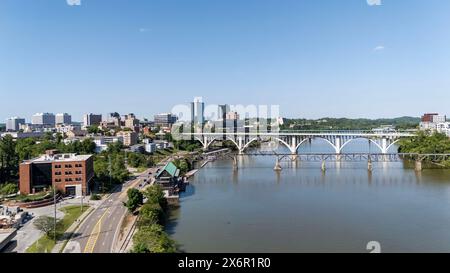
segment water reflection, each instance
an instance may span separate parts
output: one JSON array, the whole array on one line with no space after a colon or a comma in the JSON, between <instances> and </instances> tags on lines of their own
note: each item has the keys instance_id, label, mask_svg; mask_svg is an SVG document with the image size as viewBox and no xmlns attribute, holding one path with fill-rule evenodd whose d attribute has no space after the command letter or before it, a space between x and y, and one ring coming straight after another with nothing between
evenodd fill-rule
<instances>
[{"instance_id":1,"label":"water reflection","mask_svg":"<svg viewBox=\"0 0 450 273\"><path fill-rule=\"evenodd\" d=\"M417 251L450 252L450 172L446 170L426 170L416 173L409 163L397 162L373 162L373 170L369 173L367 162L328 162L326 171L322 172L320 162L285 161L281 163L283 168L281 172L274 172L275 157L241 157L238 162L239 168L233 171L233 160L216 161L198 172L192 182L195 191L182 196L181 207L171 215L169 231L175 240L181 243L186 252L365 252L367 242L375 240L381 242L384 252ZM328 147L313 141L299 149L310 152L330 152ZM364 141L358 144L351 143L344 148L352 152L367 152L372 148Z\"/></svg>"}]
</instances>

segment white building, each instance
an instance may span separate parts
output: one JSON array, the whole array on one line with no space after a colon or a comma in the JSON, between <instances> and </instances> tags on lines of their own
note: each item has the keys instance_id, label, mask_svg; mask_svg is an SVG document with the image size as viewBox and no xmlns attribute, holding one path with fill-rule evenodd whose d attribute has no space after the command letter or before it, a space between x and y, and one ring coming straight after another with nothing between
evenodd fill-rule
<instances>
[{"instance_id":1,"label":"white building","mask_svg":"<svg viewBox=\"0 0 450 273\"><path fill-rule=\"evenodd\" d=\"M76 125L58 124L54 127L56 128L56 132L61 133L67 133L71 131L79 131L81 130L81 126Z\"/></svg>"},{"instance_id":2,"label":"white building","mask_svg":"<svg viewBox=\"0 0 450 273\"><path fill-rule=\"evenodd\" d=\"M55 123L58 124L64 124L68 125L72 123L72 119L71 115L70 115L66 113L57 113L55 117Z\"/></svg>"},{"instance_id":3,"label":"white building","mask_svg":"<svg viewBox=\"0 0 450 273\"><path fill-rule=\"evenodd\" d=\"M123 137L115 137L103 136L101 137L97 137L93 139L93 141L96 145L96 153L99 153L108 149L108 144L113 143L119 142L119 141L123 143Z\"/></svg>"},{"instance_id":4,"label":"white building","mask_svg":"<svg viewBox=\"0 0 450 273\"><path fill-rule=\"evenodd\" d=\"M8 119L7 118L6 125L6 131L11 131L16 132L20 130L20 126L23 124L25 124L25 119L17 117L12 117Z\"/></svg>"},{"instance_id":5,"label":"white building","mask_svg":"<svg viewBox=\"0 0 450 273\"><path fill-rule=\"evenodd\" d=\"M32 124L35 125L47 125L54 126L55 124L55 115L51 113L38 113L32 116Z\"/></svg>"},{"instance_id":6,"label":"white building","mask_svg":"<svg viewBox=\"0 0 450 273\"><path fill-rule=\"evenodd\" d=\"M437 123L436 126L436 131L440 133L443 133L450 137L450 122L440 122L442 123Z\"/></svg>"}]
</instances>

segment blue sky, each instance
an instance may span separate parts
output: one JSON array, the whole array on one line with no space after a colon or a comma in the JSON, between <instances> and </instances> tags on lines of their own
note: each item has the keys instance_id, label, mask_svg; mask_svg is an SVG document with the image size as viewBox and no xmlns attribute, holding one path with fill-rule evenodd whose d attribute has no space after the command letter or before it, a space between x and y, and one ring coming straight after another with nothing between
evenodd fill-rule
<instances>
[{"instance_id":1,"label":"blue sky","mask_svg":"<svg viewBox=\"0 0 450 273\"><path fill-rule=\"evenodd\" d=\"M17 115L28 118L35 112L70 112L77 121L84 112L105 113L115 111L122 113L133 112L139 116L152 117L154 113L170 111L175 104L190 102L195 96L203 96L205 103L254 104L279 104L282 116L316 118L327 116L340 117L385 117L409 115L418 116L428 111L450 114L450 1L434 0L385 0L379 5L368 5L367 0L135 0L81 0L81 6L69 6L65 0L1 0L0 8L0 120Z\"/></svg>"}]
</instances>

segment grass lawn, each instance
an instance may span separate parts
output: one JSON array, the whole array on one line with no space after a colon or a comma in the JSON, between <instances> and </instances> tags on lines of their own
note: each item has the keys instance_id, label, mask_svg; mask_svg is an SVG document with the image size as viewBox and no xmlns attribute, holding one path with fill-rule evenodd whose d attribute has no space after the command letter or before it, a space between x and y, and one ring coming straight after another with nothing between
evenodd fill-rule
<instances>
[{"instance_id":1,"label":"grass lawn","mask_svg":"<svg viewBox=\"0 0 450 273\"><path fill-rule=\"evenodd\" d=\"M81 206L75 205L59 209L65 214L63 218L58 222L57 229L57 239L61 239L65 232L75 221L77 219L81 216L82 212L81 210ZM50 238L46 235L44 235L39 239L32 245L28 248L26 252L31 253L51 253L51 252L55 245L53 238ZM84 213L90 206L84 205L83 208Z\"/></svg>"}]
</instances>

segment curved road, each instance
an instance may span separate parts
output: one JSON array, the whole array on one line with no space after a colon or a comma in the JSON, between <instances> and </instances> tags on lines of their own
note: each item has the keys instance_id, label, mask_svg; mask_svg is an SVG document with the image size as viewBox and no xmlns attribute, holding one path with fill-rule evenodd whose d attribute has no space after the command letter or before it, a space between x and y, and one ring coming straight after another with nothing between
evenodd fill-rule
<instances>
[{"instance_id":1,"label":"curved road","mask_svg":"<svg viewBox=\"0 0 450 273\"><path fill-rule=\"evenodd\" d=\"M141 174L135 179L126 183L122 186L119 186L107 199L102 202L100 206L96 209L83 221L73 237L64 249L64 253L112 253L115 248L114 244L120 229L121 222L127 211L127 210L123 203L127 198L127 190L131 188L139 188L139 185L144 183L144 179L150 180L151 174L155 173L157 169L153 168L147 170Z\"/></svg>"}]
</instances>

